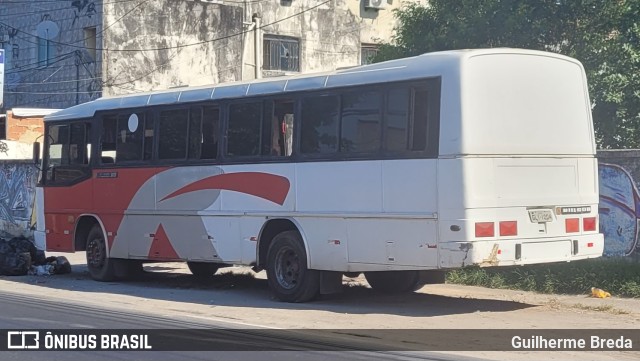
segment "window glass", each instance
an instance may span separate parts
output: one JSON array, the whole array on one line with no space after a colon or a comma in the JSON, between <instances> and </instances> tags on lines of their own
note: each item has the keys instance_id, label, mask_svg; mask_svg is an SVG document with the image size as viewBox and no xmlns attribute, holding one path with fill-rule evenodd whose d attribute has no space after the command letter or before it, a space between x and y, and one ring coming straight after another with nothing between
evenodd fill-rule
<instances>
[{"instance_id":1,"label":"window glass","mask_svg":"<svg viewBox=\"0 0 640 361\"><path fill-rule=\"evenodd\" d=\"M275 101L272 107L273 111L271 117L265 120L271 120L263 127L268 130L268 137L266 142L268 145L268 154L274 156L290 156L292 152L293 138L294 103L291 101Z\"/></svg>"},{"instance_id":2,"label":"window glass","mask_svg":"<svg viewBox=\"0 0 640 361\"><path fill-rule=\"evenodd\" d=\"M46 148L47 166L44 175L44 182L48 184L67 184L74 181L85 178L90 176L90 170L88 166L91 148L88 142L89 138L89 124L85 123L75 123L71 124L50 126L47 132L47 150Z\"/></svg>"},{"instance_id":3,"label":"window glass","mask_svg":"<svg viewBox=\"0 0 640 361\"><path fill-rule=\"evenodd\" d=\"M202 131L202 108L198 107L194 107L190 109L189 124L189 131L188 154L188 159L201 159L200 156L202 145L203 140Z\"/></svg>"},{"instance_id":4,"label":"window glass","mask_svg":"<svg viewBox=\"0 0 640 361\"><path fill-rule=\"evenodd\" d=\"M89 164L90 150L90 144L88 144L90 124L77 123L70 126L70 139L69 152L70 164L82 164L86 165Z\"/></svg>"},{"instance_id":5,"label":"window glass","mask_svg":"<svg viewBox=\"0 0 640 361\"><path fill-rule=\"evenodd\" d=\"M411 142L411 150L418 151L422 151L426 149L428 134L428 115L429 99L427 89L415 89L413 103L414 104L413 111L412 137Z\"/></svg>"},{"instance_id":6,"label":"window glass","mask_svg":"<svg viewBox=\"0 0 640 361\"><path fill-rule=\"evenodd\" d=\"M145 114L144 123L145 124L144 131L144 151L143 160L151 160L153 153L153 143L154 131L155 120L153 112L148 112Z\"/></svg>"},{"instance_id":7,"label":"window glass","mask_svg":"<svg viewBox=\"0 0 640 361\"><path fill-rule=\"evenodd\" d=\"M139 116L135 113L130 114L124 114L118 117L118 124L116 142L116 158L117 162L130 161L138 161L142 160L143 147L144 123L140 121Z\"/></svg>"},{"instance_id":8,"label":"window glass","mask_svg":"<svg viewBox=\"0 0 640 361\"><path fill-rule=\"evenodd\" d=\"M339 102L337 96L313 96L302 100L301 143L301 152L309 154L312 153L336 153L338 146L338 108Z\"/></svg>"},{"instance_id":9,"label":"window glass","mask_svg":"<svg viewBox=\"0 0 640 361\"><path fill-rule=\"evenodd\" d=\"M245 156L258 155L260 150L261 122L261 104L258 102L252 103L234 104L229 106L229 120L227 137L228 141L227 148L227 155L232 156Z\"/></svg>"},{"instance_id":10,"label":"window glass","mask_svg":"<svg viewBox=\"0 0 640 361\"><path fill-rule=\"evenodd\" d=\"M365 91L360 90L344 93L342 96L341 129L340 152L369 152L378 150L380 147L380 116L381 94L377 91Z\"/></svg>"},{"instance_id":11,"label":"window glass","mask_svg":"<svg viewBox=\"0 0 640 361\"><path fill-rule=\"evenodd\" d=\"M216 159L218 150L219 126L219 109L211 107L204 107L203 114L201 136L200 159Z\"/></svg>"},{"instance_id":12,"label":"window glass","mask_svg":"<svg viewBox=\"0 0 640 361\"><path fill-rule=\"evenodd\" d=\"M69 125L57 125L55 126L50 126L48 134L48 160L49 166L69 165Z\"/></svg>"},{"instance_id":13,"label":"window glass","mask_svg":"<svg viewBox=\"0 0 640 361\"><path fill-rule=\"evenodd\" d=\"M175 109L161 112L159 122L159 138L158 153L159 159L185 159L187 152L187 136L189 117L189 113L187 109Z\"/></svg>"},{"instance_id":14,"label":"window glass","mask_svg":"<svg viewBox=\"0 0 640 361\"><path fill-rule=\"evenodd\" d=\"M406 88L391 89L387 94L385 134L385 149L389 151L406 151L408 148L408 134L409 116L408 112L409 108L410 91L407 86Z\"/></svg>"},{"instance_id":15,"label":"window glass","mask_svg":"<svg viewBox=\"0 0 640 361\"><path fill-rule=\"evenodd\" d=\"M110 164L115 163L116 159L116 147L117 123L118 117L115 115L105 115L103 118L102 127L100 156L100 160L101 164Z\"/></svg>"}]
</instances>

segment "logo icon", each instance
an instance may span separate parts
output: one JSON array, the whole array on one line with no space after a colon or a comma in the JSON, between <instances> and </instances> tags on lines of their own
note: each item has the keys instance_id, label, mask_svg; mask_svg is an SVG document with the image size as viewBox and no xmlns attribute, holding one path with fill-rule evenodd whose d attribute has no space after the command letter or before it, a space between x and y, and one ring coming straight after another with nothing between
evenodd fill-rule
<instances>
[{"instance_id":1,"label":"logo icon","mask_svg":"<svg viewBox=\"0 0 640 361\"><path fill-rule=\"evenodd\" d=\"M39 349L39 331L9 331L7 337L8 349Z\"/></svg>"}]
</instances>

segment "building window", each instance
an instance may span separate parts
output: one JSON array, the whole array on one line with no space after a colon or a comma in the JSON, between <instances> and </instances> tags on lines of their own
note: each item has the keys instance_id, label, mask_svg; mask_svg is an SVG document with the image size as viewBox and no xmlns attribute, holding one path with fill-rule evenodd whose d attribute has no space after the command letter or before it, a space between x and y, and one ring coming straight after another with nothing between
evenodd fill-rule
<instances>
[{"instance_id":1,"label":"building window","mask_svg":"<svg viewBox=\"0 0 640 361\"><path fill-rule=\"evenodd\" d=\"M49 40L41 38L38 38L38 64L41 66L47 66L51 64L54 57L55 51L55 43Z\"/></svg>"},{"instance_id":2,"label":"building window","mask_svg":"<svg viewBox=\"0 0 640 361\"><path fill-rule=\"evenodd\" d=\"M89 28L84 28L84 44L86 49L88 53L95 62L96 58L97 38L96 27L91 27Z\"/></svg>"},{"instance_id":3,"label":"building window","mask_svg":"<svg viewBox=\"0 0 640 361\"><path fill-rule=\"evenodd\" d=\"M263 52L263 70L276 70L288 72L296 72L300 71L299 60L300 49L299 44L299 40L295 38L285 37L280 36L264 35Z\"/></svg>"},{"instance_id":4,"label":"building window","mask_svg":"<svg viewBox=\"0 0 640 361\"><path fill-rule=\"evenodd\" d=\"M361 47L361 64L364 65L371 64L373 59L377 55L378 51L378 47L376 45L368 44L362 44Z\"/></svg>"},{"instance_id":5,"label":"building window","mask_svg":"<svg viewBox=\"0 0 640 361\"><path fill-rule=\"evenodd\" d=\"M52 64L56 54L56 42L52 40L55 39L60 31L58 25L51 21L46 20L36 26L37 44L37 58L39 66L48 66Z\"/></svg>"}]
</instances>

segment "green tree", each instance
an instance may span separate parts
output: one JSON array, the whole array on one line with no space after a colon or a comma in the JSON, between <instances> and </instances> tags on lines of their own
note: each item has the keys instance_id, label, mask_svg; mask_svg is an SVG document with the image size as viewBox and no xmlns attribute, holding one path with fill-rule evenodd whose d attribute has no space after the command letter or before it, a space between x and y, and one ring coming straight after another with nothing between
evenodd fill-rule
<instances>
[{"instance_id":1,"label":"green tree","mask_svg":"<svg viewBox=\"0 0 640 361\"><path fill-rule=\"evenodd\" d=\"M576 58L583 63L588 77L597 141L599 146L605 148L640 148L640 0L429 0L427 5L412 3L394 11L398 24L390 43L382 44L375 61L379 61L417 55L428 52L456 49L492 47L513 47L552 51Z\"/></svg>"}]
</instances>

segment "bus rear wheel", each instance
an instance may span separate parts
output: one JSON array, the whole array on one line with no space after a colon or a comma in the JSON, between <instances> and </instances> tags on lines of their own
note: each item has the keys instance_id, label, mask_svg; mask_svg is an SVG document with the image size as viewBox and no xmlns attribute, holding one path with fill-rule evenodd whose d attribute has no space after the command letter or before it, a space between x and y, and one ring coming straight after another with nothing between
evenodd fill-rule
<instances>
[{"instance_id":1,"label":"bus rear wheel","mask_svg":"<svg viewBox=\"0 0 640 361\"><path fill-rule=\"evenodd\" d=\"M217 271L220 267L216 263L204 262L186 262L189 269L194 276L199 279L207 279L212 277Z\"/></svg>"},{"instance_id":2,"label":"bus rear wheel","mask_svg":"<svg viewBox=\"0 0 640 361\"><path fill-rule=\"evenodd\" d=\"M420 279L418 271L379 271L377 272L365 272L365 277L370 286L375 290L386 293L401 293L414 291L418 288Z\"/></svg>"},{"instance_id":3,"label":"bus rear wheel","mask_svg":"<svg viewBox=\"0 0 640 361\"><path fill-rule=\"evenodd\" d=\"M267 255L267 277L269 285L276 297L282 301L289 302L304 302L309 301L316 297L319 293L320 285L320 273L316 270L311 270L307 268L307 256L300 233L296 231L286 231L280 233L274 237L269 247Z\"/></svg>"},{"instance_id":4,"label":"bus rear wheel","mask_svg":"<svg viewBox=\"0 0 640 361\"><path fill-rule=\"evenodd\" d=\"M95 225L88 234L86 244L86 253L87 267L92 278L98 281L111 281L115 279L115 271L114 260L110 259L107 254L107 245L101 228L99 225Z\"/></svg>"}]
</instances>

